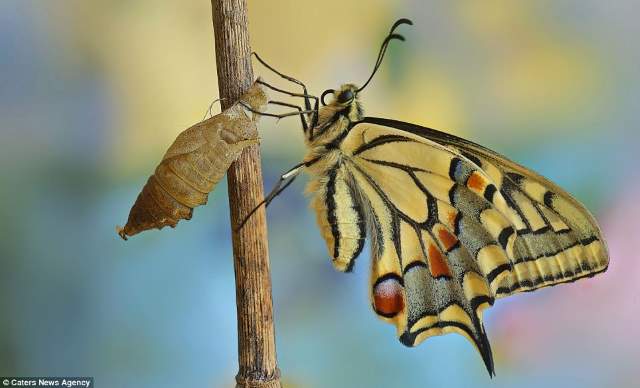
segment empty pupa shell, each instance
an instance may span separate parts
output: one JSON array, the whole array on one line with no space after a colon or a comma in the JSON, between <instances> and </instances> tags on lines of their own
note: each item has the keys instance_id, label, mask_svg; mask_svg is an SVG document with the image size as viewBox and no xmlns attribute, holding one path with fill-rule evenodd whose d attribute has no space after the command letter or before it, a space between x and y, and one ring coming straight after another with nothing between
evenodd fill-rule
<instances>
[{"instance_id":1,"label":"empty pupa shell","mask_svg":"<svg viewBox=\"0 0 640 388\"><path fill-rule=\"evenodd\" d=\"M264 112L269 99L264 88L257 80L250 89L234 105L220 113L191 127L180 133L146 183L131 209L125 226L116 228L117 232L123 239L149 229L160 229L167 225L173 227L182 219L191 220L194 208L207 202L208 195L222 178L230 166L239 156L243 149L258 142L257 123L261 114L250 111Z\"/></svg>"}]
</instances>

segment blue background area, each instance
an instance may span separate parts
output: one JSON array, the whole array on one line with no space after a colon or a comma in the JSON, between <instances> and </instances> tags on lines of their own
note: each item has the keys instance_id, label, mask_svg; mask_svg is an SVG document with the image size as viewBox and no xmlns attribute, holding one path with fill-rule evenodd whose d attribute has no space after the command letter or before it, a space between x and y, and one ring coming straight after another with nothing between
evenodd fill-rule
<instances>
[{"instance_id":1,"label":"blue background area","mask_svg":"<svg viewBox=\"0 0 640 388\"><path fill-rule=\"evenodd\" d=\"M395 387L416 386L567 387L635 386L640 318L637 283L640 278L635 232L640 226L638 168L640 73L636 1L625 0L610 4L594 1L493 1L478 5L433 1L371 2L365 15L340 2L250 2L253 47L277 67L308 81L316 95L342 81L365 80L380 40L396 17L411 16L416 26L402 29L408 42L391 47L384 65L363 97L368 113L438 127L487 145L551 178L584 202L600 220L611 251L611 270L598 278L502 300L486 313L486 327L494 350L497 377L490 381L477 352L462 336L433 337L415 349L407 349L396 340L394 328L375 318L368 301L368 250L359 258L353 274L339 274L331 266L299 181L268 208L269 235L279 362L287 387ZM237 369L234 279L225 182L221 183L189 222L182 222L176 229L146 232L123 243L113 229L122 224L146 177L177 133L196 121L217 93L209 4L204 1L170 5L153 2L4 1L0 9L0 375L93 375L98 387L231 387ZM304 155L303 140L295 120L265 120L261 126L266 187ZM273 77L256 65L256 74ZM292 16L305 11L309 20Z\"/></svg>"}]
</instances>

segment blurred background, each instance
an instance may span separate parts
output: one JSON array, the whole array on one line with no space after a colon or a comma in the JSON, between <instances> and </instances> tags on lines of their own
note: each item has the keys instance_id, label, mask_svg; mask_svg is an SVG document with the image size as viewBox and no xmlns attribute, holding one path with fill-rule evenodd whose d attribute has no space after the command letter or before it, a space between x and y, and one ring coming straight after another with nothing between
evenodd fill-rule
<instances>
[{"instance_id":1,"label":"blurred background","mask_svg":"<svg viewBox=\"0 0 640 388\"><path fill-rule=\"evenodd\" d=\"M297 182L269 207L269 233L279 362L287 387L512 387L631 387L636 383L640 330L640 257L634 244L640 224L639 140L640 58L638 0L489 1L249 1L252 47L279 70L303 80L316 95L343 82L362 83L370 73L381 41L396 18L410 17L415 25L400 28L408 42L392 44L381 70L363 96L367 114L413 122L448 131L486 145L553 179L587 205L600 221L611 252L609 272L595 278L502 300L485 313L487 331L494 349L497 377L490 381L479 355L467 340L457 335L437 336L410 350L395 338L395 328L378 320L368 305L368 253L359 260L352 275L334 272L303 192L304 182ZM237 367L234 284L226 183L221 183L189 222L181 222L177 228L146 232L125 242L116 235L114 226L123 224L140 189L177 133L200 120L212 100L218 96L209 1L67 1L0 1L0 375L94 375L96 387L232 387ZM298 120L266 120L261 125L263 165L267 189L305 154ZM277 84L275 76L256 64L254 72Z\"/></svg>"}]
</instances>

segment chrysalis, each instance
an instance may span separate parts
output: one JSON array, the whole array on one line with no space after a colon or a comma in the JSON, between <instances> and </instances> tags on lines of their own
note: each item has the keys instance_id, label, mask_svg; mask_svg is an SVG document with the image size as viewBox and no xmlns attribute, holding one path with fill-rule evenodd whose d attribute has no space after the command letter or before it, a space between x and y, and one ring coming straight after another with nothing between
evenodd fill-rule
<instances>
[{"instance_id":1,"label":"chrysalis","mask_svg":"<svg viewBox=\"0 0 640 388\"><path fill-rule=\"evenodd\" d=\"M125 240L130 236L152 228L160 229L168 225L174 228L180 219L191 220L193 208L207 203L208 195L222 178L231 164L238 158L243 149L258 142L257 122L260 116L259 112L263 112L268 102L268 95L258 79L239 101L228 109L189 128L180 134L169 148L154 173L148 180L131 209L125 228L117 227L118 234Z\"/></svg>"}]
</instances>

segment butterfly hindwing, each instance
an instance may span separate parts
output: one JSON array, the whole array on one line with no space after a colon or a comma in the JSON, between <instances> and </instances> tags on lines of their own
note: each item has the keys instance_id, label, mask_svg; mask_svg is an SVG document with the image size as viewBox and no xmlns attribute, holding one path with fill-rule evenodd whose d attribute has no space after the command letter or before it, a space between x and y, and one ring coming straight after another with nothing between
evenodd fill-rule
<instances>
[{"instance_id":1,"label":"butterfly hindwing","mask_svg":"<svg viewBox=\"0 0 640 388\"><path fill-rule=\"evenodd\" d=\"M390 219L397 219L397 235L391 234L384 242L390 249L380 252L373 249L371 290L373 309L384 319L396 325L400 339L406 346L414 346L431 336L456 332L470 339L481 353L489 370L493 371L491 353L482 322L482 310L494 302L487 282L474 258L478 245L485 245L494 241L473 218L468 209L457 209L450 204L449 193L457 183L450 178L450 165L455 155L444 147L417 141L401 134L385 135L386 129L378 134L376 128L355 126L342 146L353 150L353 156L343 163L349 169L355 171L357 188L379 205L369 208L374 213L388 214ZM459 240L461 225L479 230L470 247ZM484 202L473 197L468 200L468 207L482 207ZM403 303L389 303L399 298ZM472 195L467 189L464 194Z\"/></svg>"}]
</instances>

